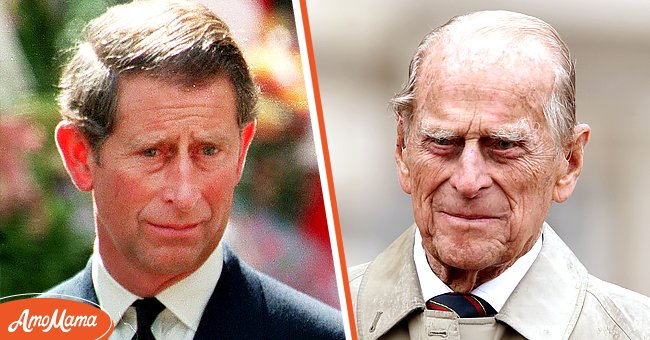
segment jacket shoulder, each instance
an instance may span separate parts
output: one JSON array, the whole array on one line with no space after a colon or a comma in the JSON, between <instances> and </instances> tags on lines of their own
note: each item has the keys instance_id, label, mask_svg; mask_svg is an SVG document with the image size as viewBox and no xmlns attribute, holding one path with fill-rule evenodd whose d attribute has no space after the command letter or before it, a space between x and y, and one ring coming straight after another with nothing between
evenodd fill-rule
<instances>
[{"instance_id":1,"label":"jacket shoulder","mask_svg":"<svg viewBox=\"0 0 650 340\"><path fill-rule=\"evenodd\" d=\"M91 266L91 258L85 268L72 277L43 293L40 297L50 297L77 300L95 305L98 304L92 281Z\"/></svg>"},{"instance_id":2,"label":"jacket shoulder","mask_svg":"<svg viewBox=\"0 0 650 340\"><path fill-rule=\"evenodd\" d=\"M587 300L585 304L585 308L589 308L590 296L593 300L594 307L602 309L606 318L618 326L623 333L630 339L646 339L650 338L650 330L646 327L650 322L650 298L638 293L599 279L590 275L587 291Z\"/></svg>"},{"instance_id":3,"label":"jacket shoulder","mask_svg":"<svg viewBox=\"0 0 650 340\"><path fill-rule=\"evenodd\" d=\"M48 296L57 297L54 295L66 295L77 296L81 294L81 285L82 280L83 272L79 272L74 276L63 282L62 282L43 293L44 296Z\"/></svg>"},{"instance_id":4,"label":"jacket shoulder","mask_svg":"<svg viewBox=\"0 0 650 340\"><path fill-rule=\"evenodd\" d=\"M354 266L348 268L348 273L349 285L354 309L356 312L357 299L362 281L368 267L372 262L366 262L366 263Z\"/></svg>"},{"instance_id":5,"label":"jacket shoulder","mask_svg":"<svg viewBox=\"0 0 650 340\"><path fill-rule=\"evenodd\" d=\"M345 336L340 312L324 303L313 298L255 270L253 274L258 276L271 320L274 320L276 332L282 337L290 338L329 339L344 339Z\"/></svg>"},{"instance_id":6,"label":"jacket shoulder","mask_svg":"<svg viewBox=\"0 0 650 340\"><path fill-rule=\"evenodd\" d=\"M348 274L349 282L351 283L359 281L362 279L365 272L371 262L367 262L362 264L351 267L348 268Z\"/></svg>"},{"instance_id":7,"label":"jacket shoulder","mask_svg":"<svg viewBox=\"0 0 650 340\"><path fill-rule=\"evenodd\" d=\"M343 320L339 311L264 274L251 267L237 257L228 247L224 247L224 268L215 293L219 298L215 298L216 306L231 305L236 309L244 309L237 312L232 310L227 313L232 323L239 323L241 316L247 315L255 324L233 332L233 336L247 333L260 335L267 339L345 339L345 332L343 328ZM222 313L221 308L217 308L216 313ZM240 317L232 317L239 314ZM223 325L229 327L233 325Z\"/></svg>"}]
</instances>

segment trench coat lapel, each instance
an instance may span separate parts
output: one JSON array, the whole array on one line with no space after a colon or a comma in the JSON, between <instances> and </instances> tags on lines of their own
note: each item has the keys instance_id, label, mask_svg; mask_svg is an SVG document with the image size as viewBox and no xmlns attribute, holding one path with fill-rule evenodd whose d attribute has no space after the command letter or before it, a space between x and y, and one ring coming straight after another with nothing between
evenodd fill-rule
<instances>
[{"instance_id":1,"label":"trench coat lapel","mask_svg":"<svg viewBox=\"0 0 650 340\"><path fill-rule=\"evenodd\" d=\"M425 304L421 294L421 290L413 259L414 230L415 226L411 226L369 265L360 285L356 314L359 338L364 339L369 338L373 339L382 335L411 313L424 310Z\"/></svg>"},{"instance_id":2,"label":"trench coat lapel","mask_svg":"<svg viewBox=\"0 0 650 340\"><path fill-rule=\"evenodd\" d=\"M495 318L504 322L528 339L567 339L573 330L585 300L589 276L586 269L553 230L545 223L543 229L543 243L541 251L534 263L507 301L503 308Z\"/></svg>"}]
</instances>

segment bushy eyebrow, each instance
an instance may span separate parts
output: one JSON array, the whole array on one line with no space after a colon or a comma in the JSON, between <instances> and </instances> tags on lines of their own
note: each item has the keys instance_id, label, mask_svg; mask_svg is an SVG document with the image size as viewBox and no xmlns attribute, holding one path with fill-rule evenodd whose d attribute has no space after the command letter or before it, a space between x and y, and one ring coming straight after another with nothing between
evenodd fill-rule
<instances>
[{"instance_id":1,"label":"bushy eyebrow","mask_svg":"<svg viewBox=\"0 0 650 340\"><path fill-rule=\"evenodd\" d=\"M528 142L532 141L535 137L534 129L531 125L529 121L524 119L511 126L506 127L491 131L487 134L490 138L497 139L514 142Z\"/></svg>"},{"instance_id":2,"label":"bushy eyebrow","mask_svg":"<svg viewBox=\"0 0 650 340\"><path fill-rule=\"evenodd\" d=\"M525 119L516 123L495 130L487 131L484 137L514 142L529 142L535 139L535 133L529 122ZM445 139L450 140L462 138L460 134L452 130L443 128L432 128L420 127L420 134L426 139Z\"/></svg>"},{"instance_id":3,"label":"bushy eyebrow","mask_svg":"<svg viewBox=\"0 0 650 340\"><path fill-rule=\"evenodd\" d=\"M459 137L459 135L453 131L451 130L439 128L431 129L426 129L422 127L421 129L420 127L420 134L426 138L429 139L455 139Z\"/></svg>"},{"instance_id":4,"label":"bushy eyebrow","mask_svg":"<svg viewBox=\"0 0 650 340\"><path fill-rule=\"evenodd\" d=\"M513 142L526 142L532 140L533 135L530 131L514 130L502 129L498 129L500 130L493 131L488 134L490 138Z\"/></svg>"}]
</instances>

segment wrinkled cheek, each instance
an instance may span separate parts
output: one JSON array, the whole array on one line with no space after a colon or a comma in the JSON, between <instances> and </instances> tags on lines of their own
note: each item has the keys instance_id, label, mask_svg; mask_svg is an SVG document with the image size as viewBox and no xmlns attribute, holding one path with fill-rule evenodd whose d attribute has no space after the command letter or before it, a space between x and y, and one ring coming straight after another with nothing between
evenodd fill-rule
<instances>
[{"instance_id":1,"label":"wrinkled cheek","mask_svg":"<svg viewBox=\"0 0 650 340\"><path fill-rule=\"evenodd\" d=\"M511 208L512 212L510 219L507 242L516 243L520 243L534 237L540 229L546 216L550 207L551 200L549 186L547 185L541 185L537 182L533 184L519 186L518 196L515 198Z\"/></svg>"},{"instance_id":2,"label":"wrinkled cheek","mask_svg":"<svg viewBox=\"0 0 650 340\"><path fill-rule=\"evenodd\" d=\"M433 234L433 219L434 199L435 193L439 190L440 186L448 175L441 170L446 168L434 159L419 154L417 161L412 163L410 170L412 190L411 196L415 221L423 233L422 237Z\"/></svg>"},{"instance_id":3,"label":"wrinkled cheek","mask_svg":"<svg viewBox=\"0 0 650 340\"><path fill-rule=\"evenodd\" d=\"M422 185L415 188L418 189L414 191L412 195L412 202L415 221L422 231L427 234L422 236L431 235L433 231L433 194L429 192L420 190L424 187L425 188L427 187Z\"/></svg>"}]
</instances>

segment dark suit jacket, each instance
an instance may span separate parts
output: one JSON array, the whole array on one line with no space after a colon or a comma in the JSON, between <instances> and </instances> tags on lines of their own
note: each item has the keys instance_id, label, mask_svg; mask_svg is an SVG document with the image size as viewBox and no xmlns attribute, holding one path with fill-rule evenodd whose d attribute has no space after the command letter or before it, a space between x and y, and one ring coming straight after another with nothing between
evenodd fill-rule
<instances>
[{"instance_id":1,"label":"dark suit jacket","mask_svg":"<svg viewBox=\"0 0 650 340\"><path fill-rule=\"evenodd\" d=\"M334 309L255 270L239 260L229 248L224 246L224 266L216 287L204 311L194 339L345 339L341 314ZM97 303L97 297L92 284L90 260L85 269L72 278L64 282L47 292L74 296Z\"/></svg>"}]
</instances>

